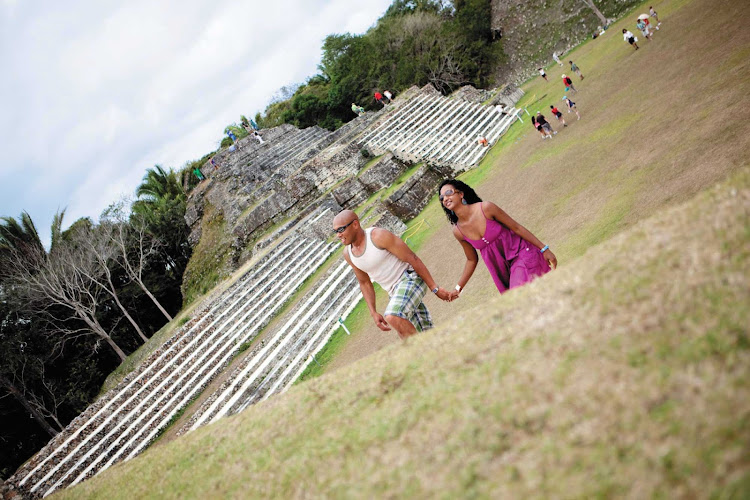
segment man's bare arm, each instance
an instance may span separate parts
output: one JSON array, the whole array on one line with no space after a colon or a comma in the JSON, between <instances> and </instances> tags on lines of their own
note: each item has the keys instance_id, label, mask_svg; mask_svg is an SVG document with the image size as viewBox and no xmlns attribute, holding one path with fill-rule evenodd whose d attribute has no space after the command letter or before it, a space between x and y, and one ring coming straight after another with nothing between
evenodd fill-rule
<instances>
[{"instance_id":1,"label":"man's bare arm","mask_svg":"<svg viewBox=\"0 0 750 500\"><path fill-rule=\"evenodd\" d=\"M375 228L371 234L371 238L374 244L380 248L388 251L404 262L410 264L415 271L425 282L430 290L435 289L438 285L423 262L408 246L402 239L389 231L379 228ZM437 295L443 300L448 300L449 293L440 287Z\"/></svg>"},{"instance_id":2,"label":"man's bare arm","mask_svg":"<svg viewBox=\"0 0 750 500\"><path fill-rule=\"evenodd\" d=\"M343 252L344 257L351 267L354 272L357 279L364 298L371 315L377 327L383 331L387 331L391 330L389 324L385 321L384 317L377 312L376 307L376 297L373 285L369 275L354 265L351 260L346 247Z\"/></svg>"}]
</instances>

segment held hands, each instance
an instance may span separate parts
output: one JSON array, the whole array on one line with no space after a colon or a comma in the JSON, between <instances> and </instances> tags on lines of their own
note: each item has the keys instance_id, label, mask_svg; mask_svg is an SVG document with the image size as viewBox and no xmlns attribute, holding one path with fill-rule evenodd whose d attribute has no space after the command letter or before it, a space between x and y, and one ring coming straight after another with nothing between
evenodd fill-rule
<instances>
[{"instance_id":1,"label":"held hands","mask_svg":"<svg viewBox=\"0 0 750 500\"><path fill-rule=\"evenodd\" d=\"M436 294L438 298L439 298L444 301L450 301L450 292L441 287L440 286Z\"/></svg>"},{"instance_id":2,"label":"held hands","mask_svg":"<svg viewBox=\"0 0 750 500\"><path fill-rule=\"evenodd\" d=\"M451 302L459 297L459 291L452 291L450 292L441 287L440 287L436 295L443 301Z\"/></svg>"}]
</instances>

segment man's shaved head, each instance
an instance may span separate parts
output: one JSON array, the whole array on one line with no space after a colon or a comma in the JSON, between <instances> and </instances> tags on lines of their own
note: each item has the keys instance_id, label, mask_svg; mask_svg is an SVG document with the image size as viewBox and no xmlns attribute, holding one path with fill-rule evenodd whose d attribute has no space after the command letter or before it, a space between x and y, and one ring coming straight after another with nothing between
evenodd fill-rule
<instances>
[{"instance_id":1,"label":"man's shaved head","mask_svg":"<svg viewBox=\"0 0 750 500\"><path fill-rule=\"evenodd\" d=\"M334 228L342 226L349 223L354 220L358 220L358 215L354 211L350 210L344 210L335 216L333 220L333 224Z\"/></svg>"},{"instance_id":2,"label":"man's shaved head","mask_svg":"<svg viewBox=\"0 0 750 500\"><path fill-rule=\"evenodd\" d=\"M333 229L336 236L342 245L346 246L354 243L364 236L364 232L359 225L359 220L357 214L351 210L344 210L336 215L333 220Z\"/></svg>"}]
</instances>

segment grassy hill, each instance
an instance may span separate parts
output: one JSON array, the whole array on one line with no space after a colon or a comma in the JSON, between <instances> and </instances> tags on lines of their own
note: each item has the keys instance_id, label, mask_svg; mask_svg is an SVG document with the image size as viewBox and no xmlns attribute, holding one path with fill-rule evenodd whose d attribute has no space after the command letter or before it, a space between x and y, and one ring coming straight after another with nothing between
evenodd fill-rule
<instances>
[{"instance_id":1,"label":"grassy hill","mask_svg":"<svg viewBox=\"0 0 750 500\"><path fill-rule=\"evenodd\" d=\"M450 305L429 301L438 328L402 343L373 330L367 321L341 347L327 373L232 417L155 448L59 495L63 497L488 497L747 497L750 493L750 384L750 317L750 170L747 151L750 123L744 118L750 89L748 10L736 1L675 0L653 4L664 22L660 31L636 53L617 32L635 23L624 20L569 55L587 76L573 96L582 114L552 140L542 141L528 123L519 124L466 180L552 246L561 262L561 268L527 286L499 297L481 265L462 298ZM440 283L453 283L461 271L460 253L435 200L421 216L431 224L411 240ZM549 68L550 82L534 79L524 86L528 111L547 110L562 97L561 68Z\"/></svg>"}]
</instances>

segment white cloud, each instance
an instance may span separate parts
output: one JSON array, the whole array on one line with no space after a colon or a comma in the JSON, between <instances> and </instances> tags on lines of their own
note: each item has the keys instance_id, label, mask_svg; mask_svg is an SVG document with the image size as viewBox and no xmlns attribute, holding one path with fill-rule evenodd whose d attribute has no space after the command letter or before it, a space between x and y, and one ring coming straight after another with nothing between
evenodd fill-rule
<instances>
[{"instance_id":1,"label":"white cloud","mask_svg":"<svg viewBox=\"0 0 750 500\"><path fill-rule=\"evenodd\" d=\"M67 223L81 216L97 217L103 208L124 194L132 194L148 167L158 164L175 168L214 149L226 124L263 110L272 94L283 85L303 81L315 73L324 36L333 33L365 31L385 11L391 0L355 2L348 0L279 0L272 2L242 2L191 0L152 2L137 0L116 5L88 0L32 3L3 0L0 4L0 60L6 76L0 80L0 139L4 158L0 165L0 215L17 216L24 208L32 215L41 234L46 236L54 211L67 205Z\"/></svg>"}]
</instances>

